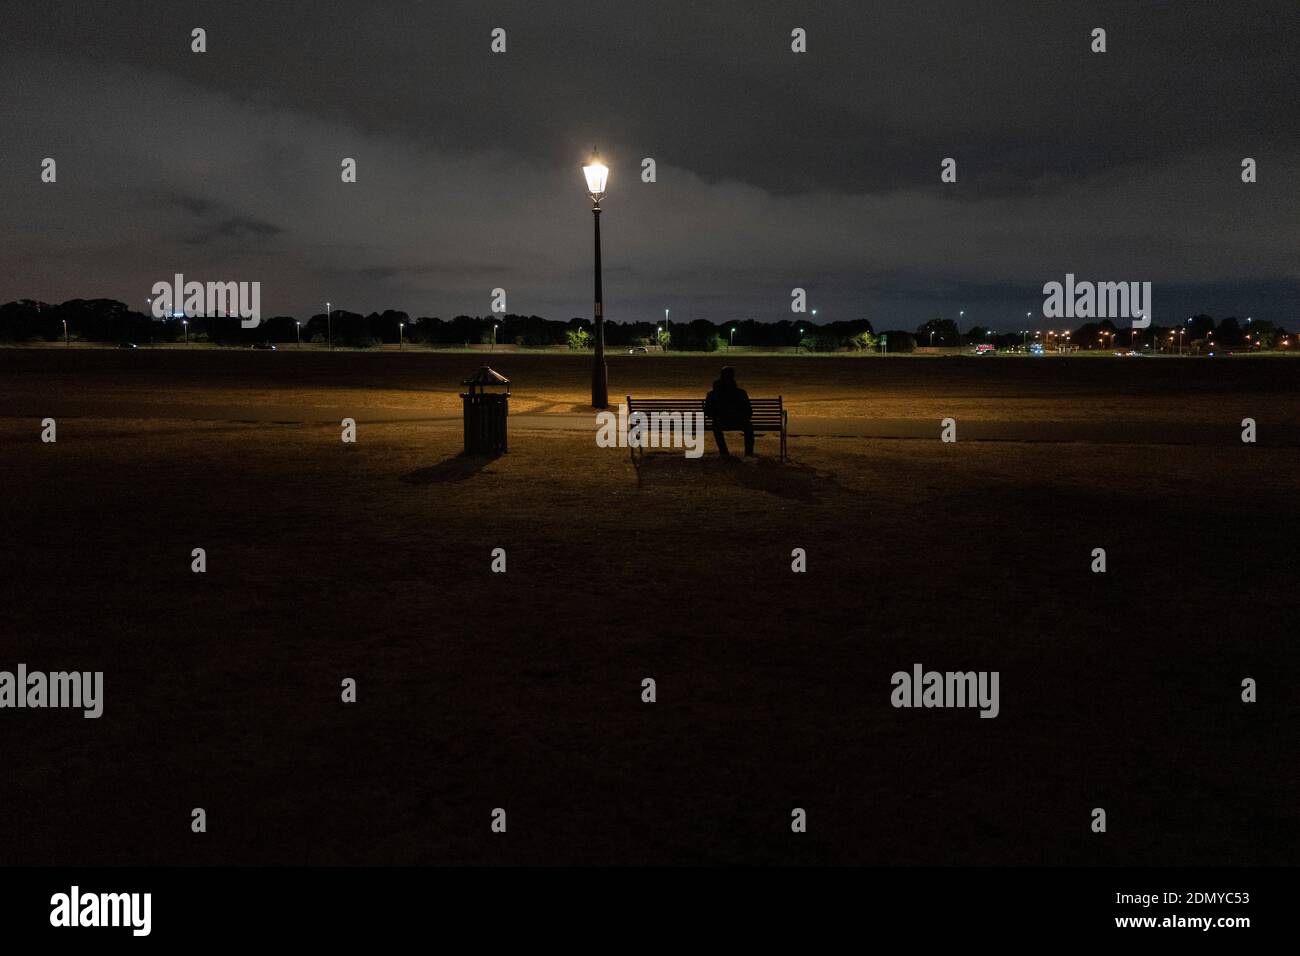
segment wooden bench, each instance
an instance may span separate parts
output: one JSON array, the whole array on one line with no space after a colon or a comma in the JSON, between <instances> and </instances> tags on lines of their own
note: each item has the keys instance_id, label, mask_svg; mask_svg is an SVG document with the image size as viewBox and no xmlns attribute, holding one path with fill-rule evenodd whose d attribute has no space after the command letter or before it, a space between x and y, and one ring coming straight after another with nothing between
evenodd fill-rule
<instances>
[{"instance_id":1,"label":"wooden bench","mask_svg":"<svg viewBox=\"0 0 1300 956\"><path fill-rule=\"evenodd\" d=\"M788 411L784 409L782 396L774 398L750 398L752 411L751 424L754 433L777 432L780 437L780 460L784 462L787 457ZM634 399L630 394L627 398L628 419L630 423L633 413L645 414L648 423L653 413L674 413L689 414L702 413L704 409L704 399ZM706 416L704 421L705 433L711 433L713 426L712 418ZM742 430L734 427L724 427L722 431L737 431ZM634 459L636 450L629 441L630 453Z\"/></svg>"}]
</instances>

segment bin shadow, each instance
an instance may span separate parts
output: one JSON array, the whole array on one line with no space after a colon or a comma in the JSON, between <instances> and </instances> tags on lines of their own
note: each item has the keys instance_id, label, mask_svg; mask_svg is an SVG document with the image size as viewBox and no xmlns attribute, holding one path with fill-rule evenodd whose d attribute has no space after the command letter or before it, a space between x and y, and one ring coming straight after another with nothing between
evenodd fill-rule
<instances>
[{"instance_id":1,"label":"bin shadow","mask_svg":"<svg viewBox=\"0 0 1300 956\"><path fill-rule=\"evenodd\" d=\"M464 481L477 475L483 468L497 460L495 456L460 454L444 460L426 468L422 468L401 476L400 480L406 483L416 485L428 485Z\"/></svg>"}]
</instances>

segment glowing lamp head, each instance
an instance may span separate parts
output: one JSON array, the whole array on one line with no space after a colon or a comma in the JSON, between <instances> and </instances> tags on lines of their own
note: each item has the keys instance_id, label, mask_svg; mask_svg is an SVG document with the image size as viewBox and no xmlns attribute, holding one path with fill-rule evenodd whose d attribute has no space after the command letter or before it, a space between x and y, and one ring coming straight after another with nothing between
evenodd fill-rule
<instances>
[{"instance_id":1,"label":"glowing lamp head","mask_svg":"<svg viewBox=\"0 0 1300 956\"><path fill-rule=\"evenodd\" d=\"M602 198L606 191L609 169L600 161L598 153L593 152L591 162L583 167L589 193L594 201L598 201Z\"/></svg>"}]
</instances>

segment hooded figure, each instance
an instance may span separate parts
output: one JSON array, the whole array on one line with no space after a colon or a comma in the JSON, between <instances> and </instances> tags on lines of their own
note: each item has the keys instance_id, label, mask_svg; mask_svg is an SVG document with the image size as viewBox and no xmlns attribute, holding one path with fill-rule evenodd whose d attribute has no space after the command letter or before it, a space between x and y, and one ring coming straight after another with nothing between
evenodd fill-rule
<instances>
[{"instance_id":1,"label":"hooded figure","mask_svg":"<svg viewBox=\"0 0 1300 956\"><path fill-rule=\"evenodd\" d=\"M725 457L730 457L723 430L743 430L745 441L745 456L754 456L754 434L751 422L752 408L747 392L737 386L734 367L722 367L719 379L715 381L704 402L704 413L712 422L712 429L720 454Z\"/></svg>"}]
</instances>

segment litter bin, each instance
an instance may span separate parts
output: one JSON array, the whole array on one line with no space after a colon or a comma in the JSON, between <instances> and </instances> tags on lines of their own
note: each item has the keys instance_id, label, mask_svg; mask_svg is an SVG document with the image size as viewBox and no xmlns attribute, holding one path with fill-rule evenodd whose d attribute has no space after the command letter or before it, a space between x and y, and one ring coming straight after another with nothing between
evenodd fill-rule
<instances>
[{"instance_id":1,"label":"litter bin","mask_svg":"<svg viewBox=\"0 0 1300 956\"><path fill-rule=\"evenodd\" d=\"M465 454L501 455L507 452L507 423L510 381L487 366L481 366L476 373L462 383L468 390L460 394L463 402Z\"/></svg>"}]
</instances>

